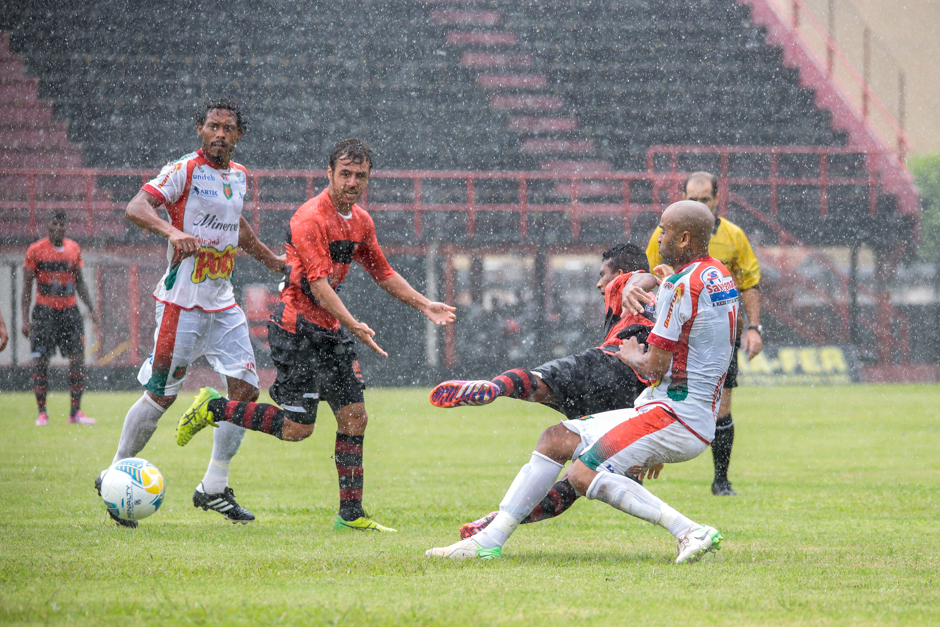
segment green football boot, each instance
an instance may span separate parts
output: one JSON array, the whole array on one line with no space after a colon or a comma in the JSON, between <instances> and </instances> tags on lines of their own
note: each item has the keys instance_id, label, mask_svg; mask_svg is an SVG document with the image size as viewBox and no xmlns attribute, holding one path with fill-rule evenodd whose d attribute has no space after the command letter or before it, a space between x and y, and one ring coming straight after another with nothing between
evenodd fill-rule
<instances>
[{"instance_id":1,"label":"green football boot","mask_svg":"<svg viewBox=\"0 0 940 627\"><path fill-rule=\"evenodd\" d=\"M221 394L213 388L207 387L201 389L194 402L181 418L177 427L177 435L176 439L179 446L185 446L195 434L210 425L214 427L218 426L208 408L208 403L213 400L223 398Z\"/></svg>"}]
</instances>

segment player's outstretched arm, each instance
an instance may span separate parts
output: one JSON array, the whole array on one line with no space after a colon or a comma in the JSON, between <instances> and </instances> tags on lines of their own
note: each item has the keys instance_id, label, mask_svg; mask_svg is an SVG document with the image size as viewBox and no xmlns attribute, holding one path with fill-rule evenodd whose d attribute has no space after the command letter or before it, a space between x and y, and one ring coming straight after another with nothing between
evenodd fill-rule
<instances>
[{"instance_id":1,"label":"player's outstretched arm","mask_svg":"<svg viewBox=\"0 0 940 627\"><path fill-rule=\"evenodd\" d=\"M402 277L397 273L391 278L376 282L382 289L400 301L420 311L430 320L438 325L444 326L456 320L455 307L439 302L431 301L417 291Z\"/></svg>"},{"instance_id":2,"label":"player's outstretched arm","mask_svg":"<svg viewBox=\"0 0 940 627\"><path fill-rule=\"evenodd\" d=\"M125 211L125 217L134 224L139 227L168 239L175 249L174 258L174 263L178 263L183 259L198 253L200 245L195 237L178 229L168 222L160 217L156 210L163 202L145 190L140 190L137 194L128 204Z\"/></svg>"},{"instance_id":3,"label":"player's outstretched arm","mask_svg":"<svg viewBox=\"0 0 940 627\"><path fill-rule=\"evenodd\" d=\"M286 254L277 255L257 237L250 225L244 217L240 217L239 234L239 247L255 259L264 265L273 272L278 273L283 272L285 266Z\"/></svg>"},{"instance_id":4,"label":"player's outstretched arm","mask_svg":"<svg viewBox=\"0 0 940 627\"><path fill-rule=\"evenodd\" d=\"M389 355L377 345L373 339L375 332L364 323L358 321L354 318L324 276L310 283L310 290L319 303L323 307L356 337L372 350L386 357Z\"/></svg>"}]
</instances>

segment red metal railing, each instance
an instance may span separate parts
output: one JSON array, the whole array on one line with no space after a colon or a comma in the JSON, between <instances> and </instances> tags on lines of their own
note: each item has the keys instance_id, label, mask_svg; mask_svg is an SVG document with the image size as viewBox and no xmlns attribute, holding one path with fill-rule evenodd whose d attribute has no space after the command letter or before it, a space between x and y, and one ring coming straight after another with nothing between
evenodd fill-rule
<instances>
[{"instance_id":1,"label":"red metal railing","mask_svg":"<svg viewBox=\"0 0 940 627\"><path fill-rule=\"evenodd\" d=\"M668 157L668 173L684 172L679 163L680 156L715 155L718 159L717 175L720 190L727 190L734 186L766 186L770 190L770 215L777 215L779 206L779 189L784 186L801 186L818 187L821 215L827 214L829 189L834 186L868 186L868 213L877 214L878 192L895 194L898 199L898 213L920 217L919 200L913 178L907 171L900 175L893 169L886 172L882 167L882 159L894 157L889 151L863 148L807 146L689 146L659 145L650 147L647 152L647 171L656 171L658 157ZM731 161L734 157L767 156L768 166L766 175L730 176ZM818 175L780 176L781 157L811 156L816 160ZM832 159L840 156L857 156L864 159L864 173L856 176L834 176L829 173ZM727 212L728 197L726 193L721 200L720 211ZM674 198L680 192L673 190Z\"/></svg>"},{"instance_id":2,"label":"red metal railing","mask_svg":"<svg viewBox=\"0 0 940 627\"><path fill-rule=\"evenodd\" d=\"M393 212L409 215L415 240L422 241L427 213L458 213L466 216L466 237L476 236L478 215L486 213L513 214L518 223L518 240L524 244L529 236L531 216L544 213L561 213L567 216L572 240L578 240L582 218L603 215L621 217L624 237L631 238L633 216L661 212L666 205L680 198L680 184L686 176L681 158L710 155L718 159L717 172L722 193L720 213L727 213L729 201L744 209L777 235L781 244L799 247L840 277L844 286L849 278L825 256L805 246L776 222L782 186L819 187L819 213L826 215L830 188L841 185L868 187L867 214L876 213L879 195L889 186L878 167L879 151L820 147L754 147L652 146L647 153L647 173L583 172L499 172L377 171L373 174L372 198L364 197L362 204L374 213ZM141 184L156 175L156 170L124 169L13 169L0 169L0 181L27 181L23 197L0 199L0 235L38 235L40 213L56 208L83 214L86 235L107 234L106 225L125 227L118 215ZM254 170L249 173L250 191L244 207L254 228L259 231L263 212L294 211L300 202L277 199L291 178L293 198L310 198L327 183L323 172ZM796 176L781 176L780 159L792 155L810 156L817 164L816 171ZM858 155L864 159L863 172L852 176L831 176L830 160L840 155ZM735 157L763 155L769 160L765 174L742 176L733 174ZM754 207L733 190L744 186L768 188L770 201L768 213ZM907 194L899 199L899 212L918 216L917 194L910 181L893 181L893 187ZM44 180L72 180L74 189L81 190L80 199L74 196L64 200L44 190ZM888 302L886 293L871 293L862 286L858 292L873 297L883 310L902 321L903 349L906 361L906 319ZM116 201L110 193L100 192L99 179L123 179L122 198ZM139 263L128 259L130 291L139 292ZM137 361L138 346L137 333L133 332L126 355ZM860 321L883 340L891 329ZM400 181L397 191L382 188L385 182ZM655 172L661 159L667 159L667 172ZM138 327L136 311L129 322L134 332ZM847 327L840 329L840 339L847 338ZM799 319L792 322L799 333ZM450 186L444 194L439 185ZM100 222L108 213L109 223Z\"/></svg>"}]
</instances>

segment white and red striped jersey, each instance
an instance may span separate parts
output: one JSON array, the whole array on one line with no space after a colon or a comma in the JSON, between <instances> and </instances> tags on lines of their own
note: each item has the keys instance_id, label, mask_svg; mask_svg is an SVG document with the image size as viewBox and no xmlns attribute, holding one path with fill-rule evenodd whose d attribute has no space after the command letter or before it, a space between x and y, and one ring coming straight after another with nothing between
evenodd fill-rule
<instances>
[{"instance_id":1,"label":"white and red striped jersey","mask_svg":"<svg viewBox=\"0 0 940 627\"><path fill-rule=\"evenodd\" d=\"M200 308L206 311L217 311L236 306L231 280L239 238L239 224L247 183L247 170L233 161L227 170L216 169L199 150L167 164L156 177L142 188L166 205L173 226L197 238L201 247L197 254L182 260L174 258L174 247L168 244L167 253L168 268L153 294L158 301L175 304L186 309Z\"/></svg>"},{"instance_id":2,"label":"white and red striped jersey","mask_svg":"<svg viewBox=\"0 0 940 627\"><path fill-rule=\"evenodd\" d=\"M739 307L737 289L729 270L719 261L711 257L704 257L691 262L663 281L658 293L656 308L657 319L647 342L673 354L668 372L644 391L635 401L636 408L651 404L665 405L683 424L704 441L709 442L714 438L716 420L724 380L733 352Z\"/></svg>"}]
</instances>

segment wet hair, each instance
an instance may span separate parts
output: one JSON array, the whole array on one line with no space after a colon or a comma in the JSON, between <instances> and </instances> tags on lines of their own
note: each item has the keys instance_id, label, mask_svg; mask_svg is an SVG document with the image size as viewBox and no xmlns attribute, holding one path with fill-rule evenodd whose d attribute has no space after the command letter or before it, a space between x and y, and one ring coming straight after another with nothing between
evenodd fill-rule
<instances>
[{"instance_id":1,"label":"wet hair","mask_svg":"<svg viewBox=\"0 0 940 627\"><path fill-rule=\"evenodd\" d=\"M602 262L610 261L611 270L619 270L625 273L641 270L648 272L649 270L648 260L645 251L636 245L631 243L620 243L604 251L602 255Z\"/></svg>"},{"instance_id":2,"label":"wet hair","mask_svg":"<svg viewBox=\"0 0 940 627\"><path fill-rule=\"evenodd\" d=\"M63 209L53 209L48 215L47 219L47 223L60 222L67 223L68 219L67 212Z\"/></svg>"},{"instance_id":3,"label":"wet hair","mask_svg":"<svg viewBox=\"0 0 940 627\"><path fill-rule=\"evenodd\" d=\"M207 99L203 106L194 117L197 125L201 125L205 123L208 113L214 110L226 110L230 112L235 116L237 129L243 132L247 129L247 121L246 117L241 110L239 104L234 100L223 98Z\"/></svg>"},{"instance_id":4,"label":"wet hair","mask_svg":"<svg viewBox=\"0 0 940 627\"><path fill-rule=\"evenodd\" d=\"M687 187L690 181L695 180L706 180L710 182L713 196L718 196L718 178L713 174L703 171L699 171L690 175L685 181L682 188L684 194L687 194Z\"/></svg>"},{"instance_id":5,"label":"wet hair","mask_svg":"<svg viewBox=\"0 0 940 627\"><path fill-rule=\"evenodd\" d=\"M356 164L360 164L364 162L368 162L370 172L374 165L372 150L362 139L354 138L339 141L333 148L329 156L329 167L335 170L336 162L341 159L350 161Z\"/></svg>"}]
</instances>

